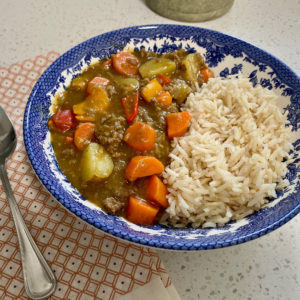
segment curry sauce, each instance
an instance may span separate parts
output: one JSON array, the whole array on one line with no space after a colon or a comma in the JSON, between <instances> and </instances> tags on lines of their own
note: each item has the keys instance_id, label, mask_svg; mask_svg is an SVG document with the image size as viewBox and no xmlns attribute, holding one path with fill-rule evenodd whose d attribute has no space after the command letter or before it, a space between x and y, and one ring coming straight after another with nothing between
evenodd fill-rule
<instances>
[{"instance_id":1,"label":"curry sauce","mask_svg":"<svg viewBox=\"0 0 300 300\"><path fill-rule=\"evenodd\" d=\"M166 190L159 181L159 172L155 174L154 166L158 160L165 167L168 163L168 157L171 139L180 135L170 135L171 125L167 125L168 120L178 116L182 117L180 108L189 94L194 91L212 75L200 54L195 53L191 54L181 50L171 53L159 54L142 50L122 56L118 53L89 66L83 73L73 79L69 87L62 93L56 96L55 113L49 121L52 144L59 167L75 188L87 199L111 214L127 216L129 220L142 225L151 225L152 221L136 219L130 216L128 200L130 196L141 200L143 205L149 203L150 211L153 215L164 209L164 205L149 195L150 184L149 179L152 175L158 177L158 179L151 179L151 189L158 187L164 191L164 199ZM148 157L154 158L140 163L144 166L149 161L150 168L143 177L138 169L136 177L127 176L129 165L135 157L139 158ZM183 130L183 135L188 125L189 119L181 119L172 127L187 126ZM161 194L158 198L162 199Z\"/></svg>"}]
</instances>

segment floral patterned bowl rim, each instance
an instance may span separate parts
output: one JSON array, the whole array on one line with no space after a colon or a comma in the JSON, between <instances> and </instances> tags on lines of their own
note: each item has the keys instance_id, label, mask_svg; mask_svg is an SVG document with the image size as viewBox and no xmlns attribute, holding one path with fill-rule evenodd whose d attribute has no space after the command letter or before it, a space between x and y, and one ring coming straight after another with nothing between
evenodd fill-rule
<instances>
[{"instance_id":1,"label":"floral patterned bowl rim","mask_svg":"<svg viewBox=\"0 0 300 300\"><path fill-rule=\"evenodd\" d=\"M300 79L285 64L266 52L248 43L222 33L197 27L178 25L146 25L120 29L96 36L74 47L60 57L44 72L35 85L28 100L25 112L23 126L25 147L34 170L41 181L51 194L67 209L83 220L107 233L131 242L163 249L182 250L195 250L219 248L242 243L259 237L277 228L295 216L300 210L300 198L299 169L297 155L300 148L299 138L300 102ZM124 219L119 217L108 215L83 198L64 176L58 167L50 141L50 136L47 125L50 114L49 109L53 95L66 87L74 77L80 73L88 65L95 61L111 55L124 47L143 48L161 53L183 48L190 52L199 51L204 57L209 67L213 69L215 75L226 76L240 72L249 78L253 85L259 84L268 89L272 89L279 96L278 105L284 110L288 110L288 119L293 129L293 144L295 149L292 154L295 159L294 163L290 164L288 173L286 177L290 182L290 186L283 192L278 192L276 198L258 212L237 222L232 222L222 228L206 229L175 229L167 228L157 225L150 227L139 226L128 222Z\"/></svg>"}]
</instances>

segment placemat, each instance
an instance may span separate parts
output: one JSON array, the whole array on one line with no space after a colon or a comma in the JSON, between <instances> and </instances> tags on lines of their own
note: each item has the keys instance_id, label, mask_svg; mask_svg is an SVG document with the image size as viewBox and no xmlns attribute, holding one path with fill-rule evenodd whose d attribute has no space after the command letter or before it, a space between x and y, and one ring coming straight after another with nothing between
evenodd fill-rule
<instances>
[{"instance_id":1,"label":"placemat","mask_svg":"<svg viewBox=\"0 0 300 300\"><path fill-rule=\"evenodd\" d=\"M178 297L169 277L158 255L153 249L147 248L121 241L96 229L77 218L61 206L45 189L35 175L27 156L23 141L22 125L24 111L27 99L34 84L45 69L49 65L60 55L56 52L52 52L45 56L40 56L6 68L0 68L0 104L10 117L16 128L18 139L17 149L7 163L8 176L21 212L33 237L45 258L55 273L57 280L57 287L55 292L49 299L122 299L122 295L127 299L139 299L139 295L144 295L148 290L159 291L159 286L168 291L168 294L161 293L155 298L153 293L151 299L172 299ZM5 193L1 183L0 188L0 299L28 299L24 290L23 279L19 250L16 233ZM147 287L143 291L142 287Z\"/></svg>"}]
</instances>

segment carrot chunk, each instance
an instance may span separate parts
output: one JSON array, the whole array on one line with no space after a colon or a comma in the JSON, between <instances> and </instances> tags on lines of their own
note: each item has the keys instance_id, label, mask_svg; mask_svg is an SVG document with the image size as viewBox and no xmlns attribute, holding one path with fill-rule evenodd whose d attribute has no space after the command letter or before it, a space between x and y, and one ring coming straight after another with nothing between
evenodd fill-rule
<instances>
[{"instance_id":1,"label":"carrot chunk","mask_svg":"<svg viewBox=\"0 0 300 300\"><path fill-rule=\"evenodd\" d=\"M206 68L204 69L203 69L200 71L203 77L205 83L207 83L209 79L209 78L213 77L213 75L211 71L209 70L211 69Z\"/></svg>"},{"instance_id":2,"label":"carrot chunk","mask_svg":"<svg viewBox=\"0 0 300 300\"><path fill-rule=\"evenodd\" d=\"M115 70L119 73L125 75L134 75L138 73L138 69L140 64L139 59L133 54L129 52L122 51L112 55L112 65Z\"/></svg>"},{"instance_id":3,"label":"carrot chunk","mask_svg":"<svg viewBox=\"0 0 300 300\"><path fill-rule=\"evenodd\" d=\"M159 210L159 208L133 196L129 196L128 203L126 211L126 216L129 221L136 224L141 225L152 225Z\"/></svg>"},{"instance_id":4,"label":"carrot chunk","mask_svg":"<svg viewBox=\"0 0 300 300\"><path fill-rule=\"evenodd\" d=\"M183 135L187 130L191 116L189 112L183 111L185 112L171 113L167 115L166 116L167 126L167 130L168 138L171 139L175 137L179 137Z\"/></svg>"},{"instance_id":5,"label":"carrot chunk","mask_svg":"<svg viewBox=\"0 0 300 300\"><path fill-rule=\"evenodd\" d=\"M167 91L161 90L163 91L161 91L157 94L155 98L162 106L166 108L172 104L172 98L171 94Z\"/></svg>"},{"instance_id":6,"label":"carrot chunk","mask_svg":"<svg viewBox=\"0 0 300 300\"><path fill-rule=\"evenodd\" d=\"M154 78L146 84L141 91L141 94L144 99L148 102L149 102L163 89L162 87L156 78Z\"/></svg>"},{"instance_id":7,"label":"carrot chunk","mask_svg":"<svg viewBox=\"0 0 300 300\"><path fill-rule=\"evenodd\" d=\"M136 180L137 178L144 177L156 174L161 174L164 170L164 166L159 160L154 157L150 156L134 156L130 161L126 167L124 175L127 180L132 181Z\"/></svg>"},{"instance_id":8,"label":"carrot chunk","mask_svg":"<svg viewBox=\"0 0 300 300\"><path fill-rule=\"evenodd\" d=\"M74 134L74 143L78 150L83 151L86 146L90 143L94 135L95 125L96 124L91 123L87 122L89 123L80 123L77 127Z\"/></svg>"},{"instance_id":9,"label":"carrot chunk","mask_svg":"<svg viewBox=\"0 0 300 300\"><path fill-rule=\"evenodd\" d=\"M167 188L163 182L162 182L158 176L154 175L152 175L149 179L147 183L146 192L146 199L155 203L162 207L167 208L169 205L168 201L166 197L167 193Z\"/></svg>"},{"instance_id":10,"label":"carrot chunk","mask_svg":"<svg viewBox=\"0 0 300 300\"><path fill-rule=\"evenodd\" d=\"M123 140L127 143L127 145L134 149L135 150L140 151L144 151L151 150L155 147L156 134L155 130L150 126L145 123L141 122L136 122L128 128L125 132Z\"/></svg>"},{"instance_id":11,"label":"carrot chunk","mask_svg":"<svg viewBox=\"0 0 300 300\"><path fill-rule=\"evenodd\" d=\"M98 86L104 87L102 86L107 86L109 84L109 80L107 78L101 77L95 77L90 81L88 82L86 92L88 93L86 94L91 94L95 88L100 87Z\"/></svg>"}]
</instances>

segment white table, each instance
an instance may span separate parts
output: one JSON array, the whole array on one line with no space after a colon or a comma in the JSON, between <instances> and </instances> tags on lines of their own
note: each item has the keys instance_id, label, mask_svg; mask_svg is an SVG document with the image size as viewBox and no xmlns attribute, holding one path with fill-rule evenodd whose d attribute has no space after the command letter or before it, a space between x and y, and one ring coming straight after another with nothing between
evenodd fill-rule
<instances>
[{"instance_id":1,"label":"white table","mask_svg":"<svg viewBox=\"0 0 300 300\"><path fill-rule=\"evenodd\" d=\"M288 65L298 74L300 74L300 0L237 0L230 12L221 18L203 23L182 23L167 19L153 13L142 0L53 0L49 1L33 0L1 0L0 5L0 66L8 66L13 63L47 53L53 50L62 53L77 44L93 36L122 27L145 24L173 23L178 24L190 24L220 31L242 39L268 51ZM300 216L297 216L286 225L262 238L240 245L223 249L194 252L172 252L158 251L180 295L184 300L197 299L300 299Z\"/></svg>"}]
</instances>

